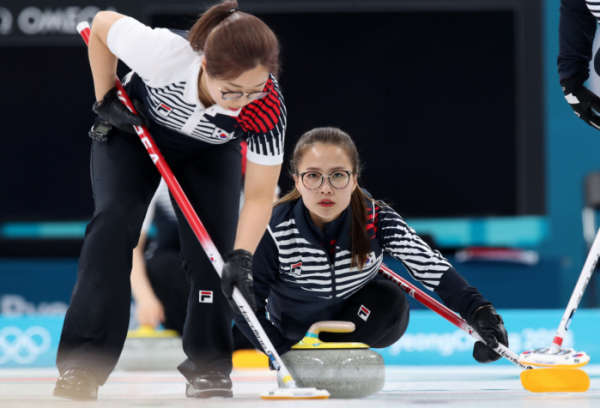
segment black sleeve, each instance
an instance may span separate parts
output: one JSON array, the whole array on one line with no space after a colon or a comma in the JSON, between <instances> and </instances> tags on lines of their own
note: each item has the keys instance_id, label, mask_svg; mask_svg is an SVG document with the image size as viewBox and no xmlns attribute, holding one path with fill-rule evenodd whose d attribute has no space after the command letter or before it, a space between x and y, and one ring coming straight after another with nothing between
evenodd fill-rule
<instances>
[{"instance_id":1,"label":"black sleeve","mask_svg":"<svg viewBox=\"0 0 600 408\"><path fill-rule=\"evenodd\" d=\"M581 74L587 79L589 75L589 63L593 54L593 44L597 23L596 19L591 13L586 4L585 0L561 0L560 13L558 70L560 80L571 77L576 74Z\"/></svg>"},{"instance_id":2,"label":"black sleeve","mask_svg":"<svg viewBox=\"0 0 600 408\"><path fill-rule=\"evenodd\" d=\"M267 230L257 248L253 257L253 262L252 269L257 310L256 315L261 325L267 334L274 347L278 350L287 342L287 338L266 318L266 307L268 298L273 284L279 271L279 259L277 247L268 229ZM243 316L236 314L234 318L235 322L243 333L253 344L258 349L262 351L262 347Z\"/></svg>"},{"instance_id":3,"label":"black sleeve","mask_svg":"<svg viewBox=\"0 0 600 408\"><path fill-rule=\"evenodd\" d=\"M436 287L435 291L440 297L445 305L455 312L460 314L463 319L467 320L475 310L482 306L491 304L491 302L487 301L478 291L475 287L470 286L468 282L452 267L445 272L440 281L440 284Z\"/></svg>"},{"instance_id":4,"label":"black sleeve","mask_svg":"<svg viewBox=\"0 0 600 408\"><path fill-rule=\"evenodd\" d=\"M389 206L376 207L377 215L377 235L381 246L392 256L402 262L412 278L421 282L425 288L433 291L439 295L446 306L467 320L475 310L481 306L491 304L483 296L462 277L438 251L432 250L400 216Z\"/></svg>"}]
</instances>

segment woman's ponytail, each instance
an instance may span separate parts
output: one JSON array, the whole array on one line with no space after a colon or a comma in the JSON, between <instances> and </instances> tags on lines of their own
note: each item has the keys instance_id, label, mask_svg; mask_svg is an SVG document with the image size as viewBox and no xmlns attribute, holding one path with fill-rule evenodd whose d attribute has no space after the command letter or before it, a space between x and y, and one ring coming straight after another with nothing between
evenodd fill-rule
<instances>
[{"instance_id":1,"label":"woman's ponytail","mask_svg":"<svg viewBox=\"0 0 600 408\"><path fill-rule=\"evenodd\" d=\"M351 200L350 204L352 212L351 235L351 240L352 244L351 249L351 267L356 267L360 270L362 270L369 254L372 251L370 239L366 229L367 221L367 215L366 200L371 200L368 196L367 197L358 185L357 186L351 196Z\"/></svg>"},{"instance_id":2,"label":"woman's ponytail","mask_svg":"<svg viewBox=\"0 0 600 408\"><path fill-rule=\"evenodd\" d=\"M198 52L203 52L206 65L206 73L211 77L223 80L236 78L246 71L253 69L259 65L263 66L273 75L277 78L280 70L279 55L279 44L277 38L270 28L260 19L237 9L237 1L225 1L212 7L205 12L189 31L188 39L193 49Z\"/></svg>"},{"instance_id":3,"label":"woman's ponytail","mask_svg":"<svg viewBox=\"0 0 600 408\"><path fill-rule=\"evenodd\" d=\"M188 39L192 47L196 51L204 51L204 47L207 39L212 30L232 14L238 7L237 1L226 1L208 9L193 26L188 33Z\"/></svg>"}]
</instances>

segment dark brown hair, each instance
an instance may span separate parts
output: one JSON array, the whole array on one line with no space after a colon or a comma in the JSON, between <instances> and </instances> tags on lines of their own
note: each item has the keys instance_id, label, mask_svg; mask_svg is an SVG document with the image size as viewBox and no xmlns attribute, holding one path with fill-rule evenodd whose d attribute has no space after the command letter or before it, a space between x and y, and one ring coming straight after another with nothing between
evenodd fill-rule
<instances>
[{"instance_id":1,"label":"dark brown hair","mask_svg":"<svg viewBox=\"0 0 600 408\"><path fill-rule=\"evenodd\" d=\"M313 147L317 144L331 145L338 146L344 149L352 164L352 173L358 178L362 169L356 145L348 134L337 128L328 127L313 129L303 134L296 144L290 162L290 172L292 176L298 175L298 166L308 148ZM371 249L370 239L366 229L367 221L366 199L379 205L383 204L373 200L364 193L358 185L351 195L350 205L352 212L351 237L351 267L363 268ZM276 205L301 198L301 194L295 186L292 190L283 197Z\"/></svg>"},{"instance_id":2,"label":"dark brown hair","mask_svg":"<svg viewBox=\"0 0 600 408\"><path fill-rule=\"evenodd\" d=\"M199 19L190 30L187 37L195 51L203 51L206 62L206 71L211 77L226 80L236 78L244 72L254 68L259 65L264 65L276 78L279 73L279 43L274 33L264 22L252 15L236 10L238 6L237 1L225 1L208 9Z\"/></svg>"}]
</instances>

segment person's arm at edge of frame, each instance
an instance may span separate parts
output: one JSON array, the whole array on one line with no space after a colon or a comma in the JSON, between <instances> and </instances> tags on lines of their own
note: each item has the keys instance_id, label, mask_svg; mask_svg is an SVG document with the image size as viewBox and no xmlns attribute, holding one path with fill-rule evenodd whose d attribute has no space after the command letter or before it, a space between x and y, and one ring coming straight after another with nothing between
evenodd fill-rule
<instances>
[{"instance_id":1,"label":"person's arm at edge of frame","mask_svg":"<svg viewBox=\"0 0 600 408\"><path fill-rule=\"evenodd\" d=\"M592 49L597 22L595 18L588 9L584 0L561 0L560 11L559 34L559 53L557 61L559 76L560 81L571 77L576 74L580 74L587 80L589 71L589 63L593 54Z\"/></svg>"},{"instance_id":2,"label":"person's arm at edge of frame","mask_svg":"<svg viewBox=\"0 0 600 408\"><path fill-rule=\"evenodd\" d=\"M600 117L596 114L600 109L600 98L583 85L589 76L589 63L593 55L593 45L597 22L595 17L591 13L584 0L561 0L559 31L559 54L557 60L560 85L567 101L577 116L594 128L600 129Z\"/></svg>"},{"instance_id":3,"label":"person's arm at edge of frame","mask_svg":"<svg viewBox=\"0 0 600 408\"><path fill-rule=\"evenodd\" d=\"M132 295L136 304L136 316L140 326L150 326L155 329L161 323L165 323L165 318L164 307L156 295L151 285L147 272L144 256L144 248L147 236L146 232L142 232L138 244L133 251L133 258L131 280Z\"/></svg>"}]
</instances>

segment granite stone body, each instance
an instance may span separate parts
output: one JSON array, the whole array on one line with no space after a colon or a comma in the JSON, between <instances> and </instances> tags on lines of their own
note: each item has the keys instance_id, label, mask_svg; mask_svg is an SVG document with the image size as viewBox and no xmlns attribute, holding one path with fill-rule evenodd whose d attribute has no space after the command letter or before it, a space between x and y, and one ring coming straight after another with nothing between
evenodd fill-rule
<instances>
[{"instance_id":1,"label":"granite stone body","mask_svg":"<svg viewBox=\"0 0 600 408\"><path fill-rule=\"evenodd\" d=\"M378 392L383 388L385 380L385 372L383 358L377 353L369 349L318 349L316 350L292 350L282 355L282 360L299 387L312 387L328 390L332 398L359 398L368 396ZM284 387L282 381L278 379L279 387Z\"/></svg>"}]
</instances>

